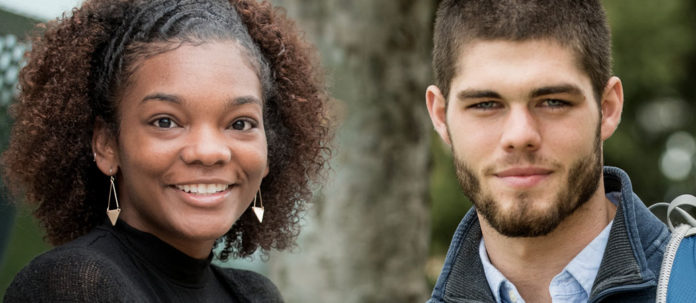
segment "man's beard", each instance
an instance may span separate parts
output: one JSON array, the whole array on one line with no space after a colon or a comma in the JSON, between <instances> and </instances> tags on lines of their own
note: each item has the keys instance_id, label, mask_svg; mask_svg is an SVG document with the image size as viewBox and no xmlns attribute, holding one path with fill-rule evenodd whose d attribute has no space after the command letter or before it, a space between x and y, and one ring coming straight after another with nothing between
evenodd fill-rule
<instances>
[{"instance_id":1,"label":"man's beard","mask_svg":"<svg viewBox=\"0 0 696 303\"><path fill-rule=\"evenodd\" d=\"M552 205L542 213L534 210L534 202L526 192L520 192L517 196L516 207L513 207L514 212L504 213L500 208L500 203L494 199L490 191L495 191L495 188L489 189L489 192L482 192L479 180L463 160L457 158L457 154L453 151L456 170L458 179L463 191L472 201L477 211L498 233L510 237L534 237L546 235L551 232L565 219L581 206L588 201L597 189L602 172L602 166L599 133L598 129L595 141L594 151L571 164L567 180L564 185L558 192ZM528 161L522 163L529 164L540 164L540 159L533 154L529 154L525 157ZM504 161L507 164L520 164L522 157L513 157ZM547 188L548 191L554 188Z\"/></svg>"}]
</instances>

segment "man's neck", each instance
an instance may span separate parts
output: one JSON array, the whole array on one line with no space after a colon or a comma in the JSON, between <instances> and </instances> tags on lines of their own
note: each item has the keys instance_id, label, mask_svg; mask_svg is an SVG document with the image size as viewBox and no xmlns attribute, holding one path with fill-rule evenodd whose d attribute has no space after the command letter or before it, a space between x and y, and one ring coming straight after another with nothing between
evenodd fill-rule
<instances>
[{"instance_id":1,"label":"man's neck","mask_svg":"<svg viewBox=\"0 0 696 303\"><path fill-rule=\"evenodd\" d=\"M616 207L605 196L601 180L597 191L589 200L563 221L559 225L555 230L545 236L535 237L524 237L514 238L503 236L490 226L488 222L479 215L486 249L491 263L510 281L514 284L526 302L551 302L548 288L553 277L562 271L565 266L605 228L615 215Z\"/></svg>"}]
</instances>

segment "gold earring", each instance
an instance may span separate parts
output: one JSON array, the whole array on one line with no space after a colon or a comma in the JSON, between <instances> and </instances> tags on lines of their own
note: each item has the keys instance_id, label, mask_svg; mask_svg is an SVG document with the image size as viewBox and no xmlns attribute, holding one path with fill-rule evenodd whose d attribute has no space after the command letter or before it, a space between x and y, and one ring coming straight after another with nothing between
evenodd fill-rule
<instances>
[{"instance_id":1,"label":"gold earring","mask_svg":"<svg viewBox=\"0 0 696 303\"><path fill-rule=\"evenodd\" d=\"M257 218L260 224L261 223L262 223L264 212L264 208L262 203L262 199L260 190L260 188L258 192L259 202L259 207L256 206L256 200L257 202L256 194L254 197L252 209Z\"/></svg>"},{"instance_id":2,"label":"gold earring","mask_svg":"<svg viewBox=\"0 0 696 303\"><path fill-rule=\"evenodd\" d=\"M111 175L110 178L110 185L108 201L107 208L106 212L113 226L114 225L115 225L119 215L121 211L118 201L115 185L115 183L113 175ZM110 204L112 192L113 192L114 199L116 204L116 208L114 209L110 209ZM111 174L112 170L111 168L109 172Z\"/></svg>"}]
</instances>

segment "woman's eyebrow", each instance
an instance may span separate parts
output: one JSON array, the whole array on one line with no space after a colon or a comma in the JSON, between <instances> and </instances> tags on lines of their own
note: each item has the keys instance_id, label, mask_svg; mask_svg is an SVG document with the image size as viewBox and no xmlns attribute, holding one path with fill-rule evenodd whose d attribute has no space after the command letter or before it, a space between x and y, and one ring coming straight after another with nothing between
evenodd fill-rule
<instances>
[{"instance_id":1,"label":"woman's eyebrow","mask_svg":"<svg viewBox=\"0 0 696 303\"><path fill-rule=\"evenodd\" d=\"M256 103L260 105L262 105L262 103L260 99L254 96L248 95L246 96L242 96L233 98L230 103L232 103L229 105L241 105L251 103Z\"/></svg>"},{"instance_id":2,"label":"woman's eyebrow","mask_svg":"<svg viewBox=\"0 0 696 303\"><path fill-rule=\"evenodd\" d=\"M154 100L161 101L170 102L178 104L182 104L185 100L179 96L170 94L162 93L154 93L146 96L141 100L141 103ZM252 103L256 103L262 106L262 103L260 99L254 96L249 95L247 96L242 96L233 98L228 101L227 104L229 107Z\"/></svg>"},{"instance_id":3,"label":"woman's eyebrow","mask_svg":"<svg viewBox=\"0 0 696 303\"><path fill-rule=\"evenodd\" d=\"M181 98L178 96L169 94L161 93L156 93L145 96L141 101L141 103L148 101L154 100L165 101L180 104L182 103Z\"/></svg>"}]
</instances>

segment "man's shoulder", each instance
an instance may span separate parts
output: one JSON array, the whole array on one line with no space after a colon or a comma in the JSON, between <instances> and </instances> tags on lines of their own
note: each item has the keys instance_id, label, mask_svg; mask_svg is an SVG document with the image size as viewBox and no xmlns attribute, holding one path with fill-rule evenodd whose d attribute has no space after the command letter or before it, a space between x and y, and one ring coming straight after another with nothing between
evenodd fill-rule
<instances>
[{"instance_id":1,"label":"man's shoulder","mask_svg":"<svg viewBox=\"0 0 696 303\"><path fill-rule=\"evenodd\" d=\"M493 302L494 298L488 285L482 263L479 254L479 247L482 238L482 234L476 211L473 206L462 219L456 229L449 247L442 270L431 295L429 302L444 302L454 298L466 297L473 300L480 300L476 302Z\"/></svg>"},{"instance_id":2,"label":"man's shoulder","mask_svg":"<svg viewBox=\"0 0 696 303\"><path fill-rule=\"evenodd\" d=\"M268 278L261 274L252 271L246 270L213 266L214 270L218 272L234 290L239 297L248 298L253 302L283 302L282 296L276 286Z\"/></svg>"}]
</instances>

